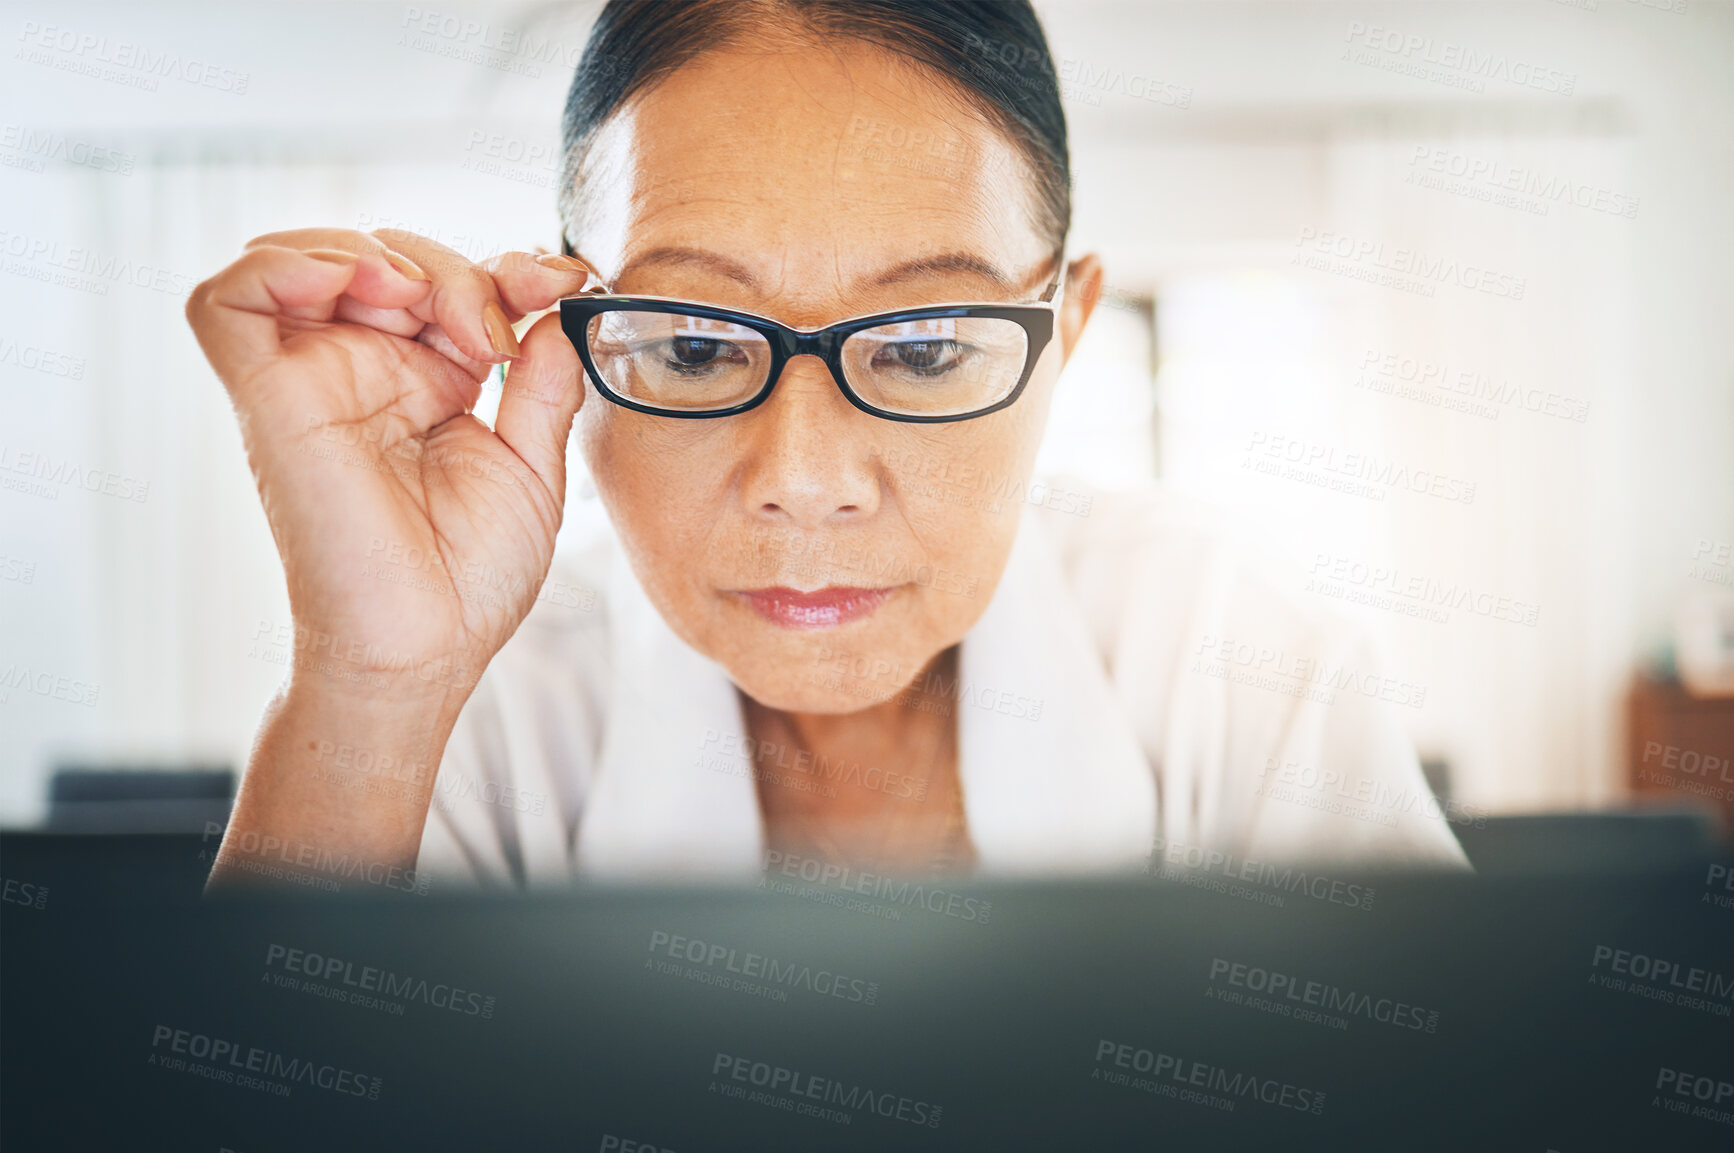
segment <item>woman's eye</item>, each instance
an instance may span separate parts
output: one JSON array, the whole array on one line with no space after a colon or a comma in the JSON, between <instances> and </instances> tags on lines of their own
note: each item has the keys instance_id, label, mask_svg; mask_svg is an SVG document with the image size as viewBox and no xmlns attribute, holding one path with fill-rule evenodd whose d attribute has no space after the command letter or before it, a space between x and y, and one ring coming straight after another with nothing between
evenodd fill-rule
<instances>
[{"instance_id":1,"label":"woman's eye","mask_svg":"<svg viewBox=\"0 0 1734 1153\"><path fill-rule=\"evenodd\" d=\"M745 361L744 352L731 342L708 338L676 337L666 343L665 359L669 368L679 371L687 371L712 368Z\"/></svg>"},{"instance_id":2,"label":"woman's eye","mask_svg":"<svg viewBox=\"0 0 1734 1153\"><path fill-rule=\"evenodd\" d=\"M926 376L939 375L957 367L961 350L956 341L950 340L896 341L885 345L873 357L873 368L900 370Z\"/></svg>"}]
</instances>

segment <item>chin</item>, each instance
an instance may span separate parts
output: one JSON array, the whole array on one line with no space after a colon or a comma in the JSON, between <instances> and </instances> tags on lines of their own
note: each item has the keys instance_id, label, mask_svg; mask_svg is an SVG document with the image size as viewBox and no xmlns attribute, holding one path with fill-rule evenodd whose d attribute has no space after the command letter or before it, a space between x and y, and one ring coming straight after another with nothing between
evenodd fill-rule
<instances>
[{"instance_id":1,"label":"chin","mask_svg":"<svg viewBox=\"0 0 1734 1153\"><path fill-rule=\"evenodd\" d=\"M785 712L819 715L839 715L858 712L890 700L903 691L906 686L885 684L841 675L807 662L798 669L786 667L768 675L743 675L735 670L729 670L731 680L740 690L763 706Z\"/></svg>"}]
</instances>

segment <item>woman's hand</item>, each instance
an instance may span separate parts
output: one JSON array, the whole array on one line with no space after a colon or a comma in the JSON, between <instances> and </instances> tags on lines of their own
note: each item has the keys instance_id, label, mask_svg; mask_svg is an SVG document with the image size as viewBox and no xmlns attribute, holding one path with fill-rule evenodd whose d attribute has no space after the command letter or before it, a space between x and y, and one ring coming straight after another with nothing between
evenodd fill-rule
<instances>
[{"instance_id":1,"label":"woman's hand","mask_svg":"<svg viewBox=\"0 0 1734 1153\"><path fill-rule=\"evenodd\" d=\"M575 259L511 253L480 265L412 233L314 229L265 235L250 243L245 255L194 291L186 311L200 343L233 399L262 501L285 568L296 631L295 680L323 674L351 687L387 686L397 698L464 692L529 611L548 570L564 501L566 437L582 397L582 369L553 314L534 327L521 351L508 323L582 289L587 273ZM470 414L490 369L512 359L494 430Z\"/></svg>"},{"instance_id":2,"label":"woman's hand","mask_svg":"<svg viewBox=\"0 0 1734 1153\"><path fill-rule=\"evenodd\" d=\"M201 346L232 397L260 496L285 569L295 629L292 671L263 724L212 880L282 869L283 852L266 868L249 859L250 845L333 854L412 869L445 741L479 674L528 613L549 569L563 508L566 440L583 394L582 368L553 313L532 326L520 348L508 323L583 289L588 272L571 258L511 253L480 265L412 233L313 229L260 236L238 260L194 290L186 311ZM384 790L349 779L318 753L337 746L366 749L371 763L423 765L411 786ZM494 363L511 362L493 430L469 413Z\"/></svg>"}]
</instances>

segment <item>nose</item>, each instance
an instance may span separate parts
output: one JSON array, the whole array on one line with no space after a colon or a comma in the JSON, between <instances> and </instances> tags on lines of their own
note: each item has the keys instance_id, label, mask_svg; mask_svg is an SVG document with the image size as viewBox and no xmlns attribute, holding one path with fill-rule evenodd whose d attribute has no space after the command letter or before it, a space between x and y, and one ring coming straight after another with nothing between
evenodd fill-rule
<instances>
[{"instance_id":1,"label":"nose","mask_svg":"<svg viewBox=\"0 0 1734 1153\"><path fill-rule=\"evenodd\" d=\"M757 408L736 418L746 424L746 458L740 491L745 510L754 519L807 530L868 518L877 509L880 490L865 422L879 419L856 409L836 385L826 364L816 356L801 355L790 358L769 398Z\"/></svg>"}]
</instances>

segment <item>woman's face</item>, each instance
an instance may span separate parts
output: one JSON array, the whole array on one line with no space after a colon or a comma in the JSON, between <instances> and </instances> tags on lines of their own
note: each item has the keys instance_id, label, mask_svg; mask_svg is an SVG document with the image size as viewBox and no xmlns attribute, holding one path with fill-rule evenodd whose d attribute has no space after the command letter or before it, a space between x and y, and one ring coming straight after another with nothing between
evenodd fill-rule
<instances>
[{"instance_id":1,"label":"woman's face","mask_svg":"<svg viewBox=\"0 0 1734 1153\"><path fill-rule=\"evenodd\" d=\"M934 656L963 638L990 602L1011 547L1057 374L1088 313L1099 275L1092 257L1076 265L1056 334L1017 403L983 418L929 425L887 421L854 408L815 356L791 358L768 401L744 414L686 421L627 410L592 392L580 413L582 452L639 580L678 636L722 665L745 693L770 707L808 713L847 713L886 701L908 685ZM796 327L817 327L862 314L955 301L1036 301L1055 273L1051 248L1031 224L1031 175L1011 144L951 92L873 49L830 46L773 54L723 50L701 57L621 110L600 131L587 158L575 231L579 253L617 293L679 297L757 313Z\"/></svg>"}]
</instances>

